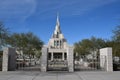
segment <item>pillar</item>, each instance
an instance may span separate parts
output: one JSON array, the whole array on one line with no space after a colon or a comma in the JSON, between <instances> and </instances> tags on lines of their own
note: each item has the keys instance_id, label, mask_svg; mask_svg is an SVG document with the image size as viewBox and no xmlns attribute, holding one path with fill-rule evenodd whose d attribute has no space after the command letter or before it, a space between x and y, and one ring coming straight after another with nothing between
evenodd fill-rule
<instances>
[{"instance_id":1,"label":"pillar","mask_svg":"<svg viewBox=\"0 0 120 80\"><path fill-rule=\"evenodd\" d=\"M63 40L61 40L61 48L63 48Z\"/></svg>"},{"instance_id":2,"label":"pillar","mask_svg":"<svg viewBox=\"0 0 120 80\"><path fill-rule=\"evenodd\" d=\"M3 51L3 58L2 62L3 60L2 65L2 71L9 71L7 70L11 71L14 71L16 68L16 53L14 48L5 48Z\"/></svg>"},{"instance_id":3,"label":"pillar","mask_svg":"<svg viewBox=\"0 0 120 80\"><path fill-rule=\"evenodd\" d=\"M59 46L58 44L60 50L60 39L59 41Z\"/></svg>"},{"instance_id":4,"label":"pillar","mask_svg":"<svg viewBox=\"0 0 120 80\"><path fill-rule=\"evenodd\" d=\"M53 60L53 54L55 53L51 52L51 60Z\"/></svg>"},{"instance_id":5,"label":"pillar","mask_svg":"<svg viewBox=\"0 0 120 80\"><path fill-rule=\"evenodd\" d=\"M8 71L8 48L5 48L3 51L3 59L2 62L3 60L2 65L2 71Z\"/></svg>"},{"instance_id":6,"label":"pillar","mask_svg":"<svg viewBox=\"0 0 120 80\"><path fill-rule=\"evenodd\" d=\"M41 70L42 72L46 72L47 70L47 57L48 49L45 45L42 49L41 64Z\"/></svg>"},{"instance_id":7,"label":"pillar","mask_svg":"<svg viewBox=\"0 0 120 80\"><path fill-rule=\"evenodd\" d=\"M105 69L107 71L113 71L113 65L112 52L112 48L102 48L104 49L100 49L100 67Z\"/></svg>"},{"instance_id":8,"label":"pillar","mask_svg":"<svg viewBox=\"0 0 120 80\"><path fill-rule=\"evenodd\" d=\"M62 60L66 60L64 58L64 51L62 54Z\"/></svg>"},{"instance_id":9,"label":"pillar","mask_svg":"<svg viewBox=\"0 0 120 80\"><path fill-rule=\"evenodd\" d=\"M68 45L67 51L67 55L68 67L69 72L74 72L74 68L73 57L73 47L69 46Z\"/></svg>"}]
</instances>

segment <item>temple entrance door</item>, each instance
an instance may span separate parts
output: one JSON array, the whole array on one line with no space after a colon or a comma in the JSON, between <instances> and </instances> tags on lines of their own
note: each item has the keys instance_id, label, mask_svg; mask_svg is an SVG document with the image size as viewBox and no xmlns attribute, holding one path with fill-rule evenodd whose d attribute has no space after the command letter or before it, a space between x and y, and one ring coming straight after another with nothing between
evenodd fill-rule
<instances>
[{"instance_id":1,"label":"temple entrance door","mask_svg":"<svg viewBox=\"0 0 120 80\"><path fill-rule=\"evenodd\" d=\"M63 60L63 53L53 53L53 59L51 58L53 60L48 60L47 70L50 71L68 71L68 65L67 60Z\"/></svg>"},{"instance_id":2,"label":"temple entrance door","mask_svg":"<svg viewBox=\"0 0 120 80\"><path fill-rule=\"evenodd\" d=\"M56 60L62 60L62 53L54 53L53 55L53 59Z\"/></svg>"}]
</instances>

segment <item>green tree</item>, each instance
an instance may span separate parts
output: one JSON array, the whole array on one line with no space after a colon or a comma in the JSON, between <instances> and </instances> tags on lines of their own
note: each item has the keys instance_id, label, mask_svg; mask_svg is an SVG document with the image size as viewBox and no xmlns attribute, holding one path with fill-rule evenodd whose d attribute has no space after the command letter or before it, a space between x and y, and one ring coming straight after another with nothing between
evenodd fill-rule
<instances>
[{"instance_id":1,"label":"green tree","mask_svg":"<svg viewBox=\"0 0 120 80\"><path fill-rule=\"evenodd\" d=\"M110 40L112 41L109 40L107 41L106 42L106 47L112 47L112 52L113 56L120 56L119 52L120 50L119 46L120 44L119 42L114 41Z\"/></svg>"},{"instance_id":2,"label":"green tree","mask_svg":"<svg viewBox=\"0 0 120 80\"><path fill-rule=\"evenodd\" d=\"M76 56L75 55L75 59L77 59L78 60L81 56L82 58L87 57L85 56L91 53L90 50L91 52L92 42L88 39L83 39L83 40L78 42L74 44L74 50L75 54L79 54Z\"/></svg>"},{"instance_id":3,"label":"green tree","mask_svg":"<svg viewBox=\"0 0 120 80\"><path fill-rule=\"evenodd\" d=\"M113 31L113 35L112 40L107 42L107 46L110 47L114 48L113 49L113 56L117 56L120 57L120 25L116 27Z\"/></svg>"},{"instance_id":4,"label":"green tree","mask_svg":"<svg viewBox=\"0 0 120 80\"><path fill-rule=\"evenodd\" d=\"M17 48L19 52L20 51L22 50L25 55L29 55L30 58L35 56L36 55L36 51L40 51L42 47L43 43L43 41L41 40L35 35L31 32L27 32L29 33L15 33L10 36L9 41L8 41L10 45ZM42 54L40 53L39 53L37 54Z\"/></svg>"},{"instance_id":5,"label":"green tree","mask_svg":"<svg viewBox=\"0 0 120 80\"><path fill-rule=\"evenodd\" d=\"M91 37L90 39L83 39L83 40L76 43L74 45L75 49L74 47L74 52L79 54L80 55L84 56L89 54L95 51L97 51L97 53L99 53L99 49L105 47L106 45L104 40L100 38Z\"/></svg>"},{"instance_id":6,"label":"green tree","mask_svg":"<svg viewBox=\"0 0 120 80\"><path fill-rule=\"evenodd\" d=\"M113 41L118 42L120 42L120 25L116 27L113 31L113 38L112 36Z\"/></svg>"},{"instance_id":7,"label":"green tree","mask_svg":"<svg viewBox=\"0 0 120 80\"><path fill-rule=\"evenodd\" d=\"M9 32L7 28L6 29L4 25L1 21L0 24L0 48L1 50L3 46L6 46L7 42L6 41L8 38Z\"/></svg>"},{"instance_id":8,"label":"green tree","mask_svg":"<svg viewBox=\"0 0 120 80\"><path fill-rule=\"evenodd\" d=\"M38 37L33 34L33 33L30 32L26 34L27 40L28 40L27 47L27 53L29 54L30 58L36 56L38 57L39 54L40 56L41 52L40 51L42 47L43 43ZM37 53L37 54L36 55L36 53Z\"/></svg>"}]
</instances>

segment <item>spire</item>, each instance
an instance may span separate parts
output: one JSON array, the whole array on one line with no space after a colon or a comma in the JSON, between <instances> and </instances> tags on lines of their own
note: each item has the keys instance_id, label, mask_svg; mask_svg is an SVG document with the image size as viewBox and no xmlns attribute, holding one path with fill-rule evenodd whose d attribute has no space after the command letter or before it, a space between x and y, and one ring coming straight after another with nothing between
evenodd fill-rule
<instances>
[{"instance_id":1,"label":"spire","mask_svg":"<svg viewBox=\"0 0 120 80\"><path fill-rule=\"evenodd\" d=\"M57 24L60 28L59 16L59 13L57 13L57 19L56 26Z\"/></svg>"},{"instance_id":2,"label":"spire","mask_svg":"<svg viewBox=\"0 0 120 80\"><path fill-rule=\"evenodd\" d=\"M61 32L60 28L59 15L57 13L57 18L56 25L55 29L54 34L60 34Z\"/></svg>"},{"instance_id":3,"label":"spire","mask_svg":"<svg viewBox=\"0 0 120 80\"><path fill-rule=\"evenodd\" d=\"M55 29L52 37L57 38L58 38L61 33L60 26L59 18L59 14L57 12L57 17Z\"/></svg>"}]
</instances>

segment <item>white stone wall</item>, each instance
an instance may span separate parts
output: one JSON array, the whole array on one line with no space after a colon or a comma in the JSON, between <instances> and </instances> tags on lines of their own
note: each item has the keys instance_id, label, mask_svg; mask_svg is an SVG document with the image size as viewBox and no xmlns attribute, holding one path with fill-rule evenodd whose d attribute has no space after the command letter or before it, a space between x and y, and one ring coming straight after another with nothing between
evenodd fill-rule
<instances>
[{"instance_id":1,"label":"white stone wall","mask_svg":"<svg viewBox=\"0 0 120 80\"><path fill-rule=\"evenodd\" d=\"M112 52L112 48L102 48L104 49L100 49L100 64L101 68L103 68L107 71L113 71L113 65Z\"/></svg>"},{"instance_id":2,"label":"white stone wall","mask_svg":"<svg viewBox=\"0 0 120 80\"><path fill-rule=\"evenodd\" d=\"M42 72L46 72L47 70L47 58L48 48L47 47L43 47L42 50L41 63L41 70Z\"/></svg>"},{"instance_id":3,"label":"white stone wall","mask_svg":"<svg viewBox=\"0 0 120 80\"><path fill-rule=\"evenodd\" d=\"M3 60L2 67L2 71L8 71L8 70L12 71L16 69L16 58L15 49L13 48L5 48L3 51Z\"/></svg>"},{"instance_id":4,"label":"white stone wall","mask_svg":"<svg viewBox=\"0 0 120 80\"><path fill-rule=\"evenodd\" d=\"M69 46L67 50L67 56L68 66L69 72L74 72L74 68L73 59L73 47L71 47Z\"/></svg>"},{"instance_id":5,"label":"white stone wall","mask_svg":"<svg viewBox=\"0 0 120 80\"><path fill-rule=\"evenodd\" d=\"M3 51L3 58L2 62L3 60L2 65L2 71L8 71L8 50L9 52L8 48L5 48Z\"/></svg>"}]
</instances>

